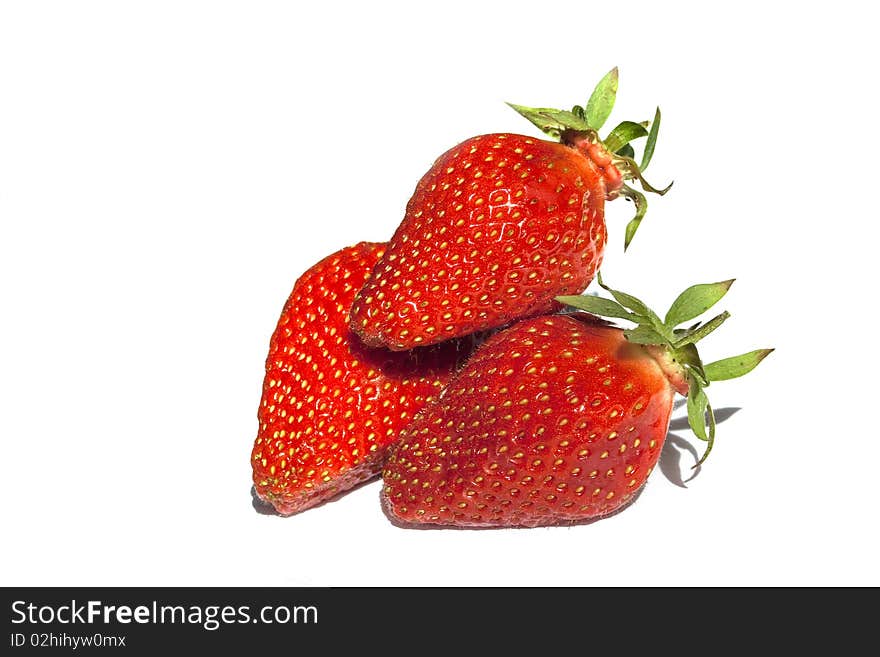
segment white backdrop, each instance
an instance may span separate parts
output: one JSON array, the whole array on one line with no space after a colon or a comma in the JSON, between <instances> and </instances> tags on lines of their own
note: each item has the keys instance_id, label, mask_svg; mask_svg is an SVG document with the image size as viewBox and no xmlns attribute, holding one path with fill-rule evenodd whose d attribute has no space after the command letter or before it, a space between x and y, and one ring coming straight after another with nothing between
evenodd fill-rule
<instances>
[{"instance_id":1,"label":"white backdrop","mask_svg":"<svg viewBox=\"0 0 880 657\"><path fill-rule=\"evenodd\" d=\"M873 23L855 2L822 3L462 2L435 3L141 2L7 2L0 5L0 418L1 583L13 585L878 585L877 398L875 333L877 104ZM502 103L565 107L584 102L594 83L615 64L620 67L620 90L612 121L649 119L659 103L664 119L649 178L657 185L676 180L668 196L656 198L629 253L622 253L623 229L633 207L621 199L608 206L607 282L663 308L689 283L738 278L722 306L734 315L703 349L708 360L768 345L778 349L754 374L710 388L715 408L741 408L719 425L715 451L695 479L677 486L676 456L686 477L699 441L680 430L636 504L615 517L580 527L493 531L405 530L392 526L379 508L377 481L325 506L288 519L258 514L251 503L249 461L268 339L294 280L316 260L354 241L389 239L417 180L438 154L471 135L502 131L538 133Z\"/></svg>"}]
</instances>

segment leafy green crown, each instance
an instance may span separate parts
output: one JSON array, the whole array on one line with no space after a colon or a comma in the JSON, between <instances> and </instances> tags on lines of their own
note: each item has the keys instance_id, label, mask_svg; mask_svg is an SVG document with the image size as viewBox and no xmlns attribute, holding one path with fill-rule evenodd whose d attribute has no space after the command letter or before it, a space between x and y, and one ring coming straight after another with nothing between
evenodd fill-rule
<instances>
[{"instance_id":1,"label":"leafy green crown","mask_svg":"<svg viewBox=\"0 0 880 657\"><path fill-rule=\"evenodd\" d=\"M659 106L655 112L653 120L640 122L622 121L603 138L597 135L610 115L616 99L619 76L617 66L604 76L596 86L585 106L574 106L571 111L546 108L536 108L507 103L511 107L545 133L557 140L568 143L576 136L587 137L592 143L599 143L612 155L612 161L626 180L637 179L644 191L663 195L671 188L672 183L660 190L648 184L642 175L652 159L659 131L661 116ZM624 250L628 248L647 210L647 201L644 194L625 183L619 193L635 203L636 214L626 227ZM647 137L640 163L636 163L634 150L630 142L643 137Z\"/></svg>"},{"instance_id":2,"label":"leafy green crown","mask_svg":"<svg viewBox=\"0 0 880 657\"><path fill-rule=\"evenodd\" d=\"M687 407L689 424L697 437L707 442L706 450L696 466L704 462L713 447L716 428L714 413L705 391L710 383L740 377L754 369L773 349L760 349L703 365L695 344L718 328L730 315L726 310L704 323L698 322L686 328L680 326L697 318L713 306L727 293L735 279L713 283L693 285L682 292L674 301L663 319L636 297L607 287L599 274L597 281L613 298L586 295L556 297L559 302L599 316L624 319L637 324L634 328L624 330L624 335L630 342L661 348L681 370L687 384Z\"/></svg>"}]
</instances>

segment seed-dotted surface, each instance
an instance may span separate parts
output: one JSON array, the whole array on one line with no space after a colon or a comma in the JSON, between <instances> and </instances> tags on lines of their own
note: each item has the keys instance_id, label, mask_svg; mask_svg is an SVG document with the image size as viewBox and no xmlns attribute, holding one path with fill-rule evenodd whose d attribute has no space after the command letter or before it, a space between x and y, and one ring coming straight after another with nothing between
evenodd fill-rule
<instances>
[{"instance_id":1,"label":"seed-dotted surface","mask_svg":"<svg viewBox=\"0 0 880 657\"><path fill-rule=\"evenodd\" d=\"M668 428L673 392L659 367L640 346L627 343L619 329L605 326L580 313L526 319L496 334L481 347L435 402L428 404L401 434L400 442L391 450L384 472L384 498L389 512L404 522L486 526L532 526L581 521L607 515L631 501L656 464Z\"/></svg>"},{"instance_id":2,"label":"seed-dotted surface","mask_svg":"<svg viewBox=\"0 0 880 657\"><path fill-rule=\"evenodd\" d=\"M259 429L252 453L253 479L257 494L284 515L300 511L378 474L387 447L421 407L438 394L466 352L462 342L454 341L437 347L403 353L365 347L349 329L349 312L352 300L385 250L385 244L363 242L333 254L306 272L296 283L286 303L270 341L262 397L258 413Z\"/></svg>"},{"instance_id":3,"label":"seed-dotted surface","mask_svg":"<svg viewBox=\"0 0 880 657\"><path fill-rule=\"evenodd\" d=\"M352 327L368 343L385 345L392 349L405 349L504 325L511 320L556 309L554 296L579 293L590 283L601 261L607 236L604 221L605 187L602 170L579 150L556 143L513 134L489 134L468 139L441 156L419 182L407 206L405 216L368 283L357 296L352 307Z\"/></svg>"}]
</instances>

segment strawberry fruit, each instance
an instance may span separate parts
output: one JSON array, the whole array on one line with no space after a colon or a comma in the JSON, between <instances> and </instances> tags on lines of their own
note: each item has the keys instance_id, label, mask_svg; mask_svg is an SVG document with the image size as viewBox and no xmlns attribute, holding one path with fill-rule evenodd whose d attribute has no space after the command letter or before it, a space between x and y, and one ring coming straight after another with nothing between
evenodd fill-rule
<instances>
[{"instance_id":1,"label":"strawberry fruit","mask_svg":"<svg viewBox=\"0 0 880 657\"><path fill-rule=\"evenodd\" d=\"M259 428L252 452L253 481L256 495L283 516L302 511L379 474L388 444L395 440L399 431L425 403L434 398L466 355L469 341L452 341L440 346L403 353L365 347L348 329L351 302L386 248L384 244L363 242L332 254L300 276L285 304L270 341L258 418Z\"/></svg>"},{"instance_id":2,"label":"strawberry fruit","mask_svg":"<svg viewBox=\"0 0 880 657\"><path fill-rule=\"evenodd\" d=\"M641 174L653 155L660 118L658 109L649 133L645 123L622 122L603 139L597 136L613 105L617 87L617 69L612 70L597 86L585 108L568 111L510 105L555 141L508 133L482 135L466 140L440 156L419 182L407 205L405 215L371 277L352 303L351 327L367 344L403 350L505 325L513 320L559 309L555 296L578 294L589 285L602 261L606 242L604 202L622 194L636 203L637 212L627 229L625 246L630 242L647 208L643 194L623 183L627 179L638 179L646 191L666 193L647 184ZM641 165L634 163L631 140L648 137Z\"/></svg>"},{"instance_id":3,"label":"strawberry fruit","mask_svg":"<svg viewBox=\"0 0 880 657\"><path fill-rule=\"evenodd\" d=\"M675 391L688 396L688 417L697 436L709 442L703 460L714 441L715 423L704 389L713 381L741 376L755 367L771 350L760 350L703 366L694 343L722 324L728 313L685 330L676 327L700 314L722 297L732 281L690 287L676 300L663 322L637 298L608 289L614 298L571 297L560 300L595 313L635 321L638 327L624 331L584 311L524 319L488 339L447 386L440 398L426 405L390 452L384 471L383 499L389 515L401 522L480 527L548 525L598 519L623 508L643 486L659 457L667 434Z\"/></svg>"}]
</instances>

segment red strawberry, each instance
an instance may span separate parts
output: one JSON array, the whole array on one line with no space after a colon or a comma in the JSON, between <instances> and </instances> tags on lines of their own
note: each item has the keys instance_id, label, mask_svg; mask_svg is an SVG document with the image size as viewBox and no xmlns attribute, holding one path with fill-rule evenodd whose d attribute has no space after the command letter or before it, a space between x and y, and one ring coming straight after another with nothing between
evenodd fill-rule
<instances>
[{"instance_id":1,"label":"red strawberry","mask_svg":"<svg viewBox=\"0 0 880 657\"><path fill-rule=\"evenodd\" d=\"M365 347L348 329L349 310L353 298L384 251L386 245L362 242L325 258L302 275L293 287L270 341L262 398L258 413L259 429L252 453L253 480L257 496L274 507L280 514L288 515L310 507L378 474L388 445L426 402L437 395L467 351L458 341L405 354Z\"/></svg>"},{"instance_id":2,"label":"red strawberry","mask_svg":"<svg viewBox=\"0 0 880 657\"><path fill-rule=\"evenodd\" d=\"M403 350L501 326L516 319L558 309L553 297L579 293L587 287L602 261L606 240L604 203L621 193L637 201L639 211L627 233L627 245L645 210L644 196L623 184L623 178L639 177L646 189L658 192L643 182L639 168L629 156L628 142L636 137L651 136L642 166L647 166L657 135L659 113L650 136L642 125L624 121L602 142L596 132L611 110L617 78L615 69L598 87L586 109L570 112L512 106L561 143L508 133L483 135L466 140L439 157L418 184L400 224L368 282L354 299L351 327L368 344Z\"/></svg>"},{"instance_id":3,"label":"red strawberry","mask_svg":"<svg viewBox=\"0 0 880 657\"><path fill-rule=\"evenodd\" d=\"M390 514L402 522L468 526L533 526L575 522L607 516L633 499L657 463L668 428L675 391L689 396L689 417L697 435L710 441L714 440L714 421L703 390L709 381L740 376L754 367L771 350L761 350L702 367L692 344L727 318L725 313L700 328L676 332L673 326L692 318L725 293L731 281L689 288L676 303L664 324L635 298L615 292L616 301L581 296L568 300L596 311L638 321L640 327L626 332L585 313L538 317L521 321L489 338L448 385L439 399L427 405L402 433L384 468L384 502ZM706 431L706 410L711 420Z\"/></svg>"}]
</instances>

